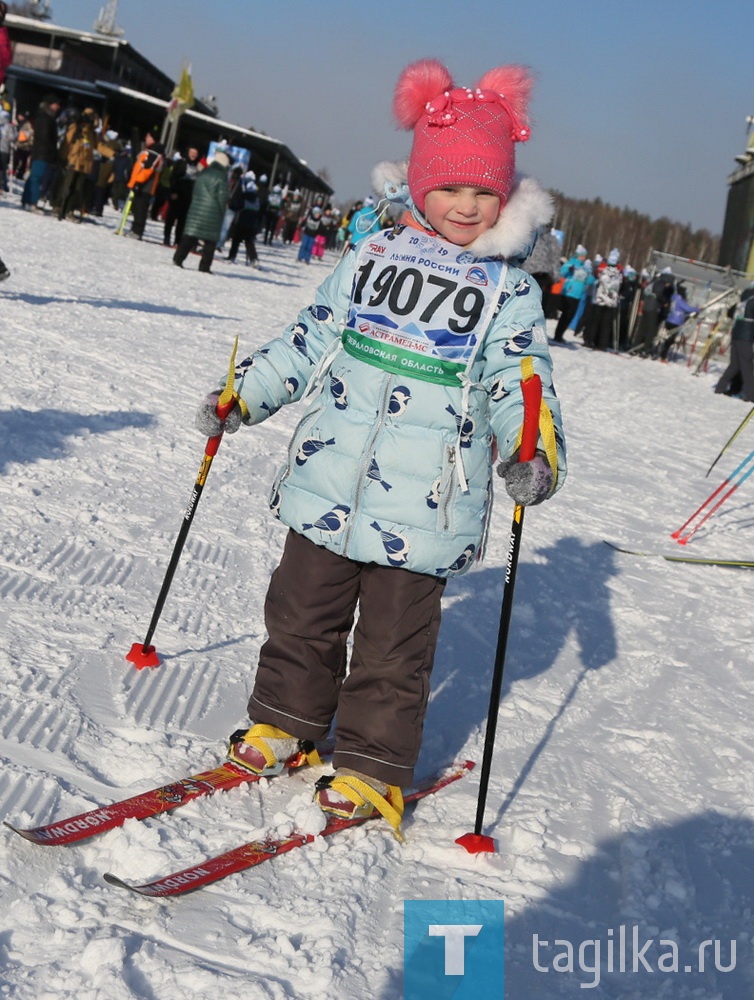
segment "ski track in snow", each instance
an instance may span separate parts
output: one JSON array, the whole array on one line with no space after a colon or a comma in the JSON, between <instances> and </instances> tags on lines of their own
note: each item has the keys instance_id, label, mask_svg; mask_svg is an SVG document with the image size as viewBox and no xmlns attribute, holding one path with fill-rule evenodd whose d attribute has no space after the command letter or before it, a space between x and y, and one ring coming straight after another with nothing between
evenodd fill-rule
<instances>
[{"instance_id":1,"label":"ski track in snow","mask_svg":"<svg viewBox=\"0 0 754 1000\"><path fill-rule=\"evenodd\" d=\"M18 1000L178 1000L183 997L276 1000L400 1000L402 985L404 899L506 899L506 995L551 998L580 996L594 974L535 973L531 939L607 940L608 930L639 925L642 936L675 940L686 957L706 938L738 942L736 970L665 974L603 972L594 997L750 1000L754 990L750 935L754 893L754 787L749 713L752 691L751 588L748 572L667 563L613 553L602 538L645 550L673 552L670 535L752 447L744 433L707 481L708 464L745 414L745 404L712 394L717 368L693 378L686 366L589 353L571 344L552 347L569 443L569 479L561 494L527 515L484 829L499 841L497 855L470 857L453 841L474 826L478 778L473 775L419 805L406 819L403 847L377 823L319 842L176 901L154 902L116 891L102 881L104 870L137 880L166 874L246 840L311 819L311 774L233 790L69 848L38 848L3 830L0 875L0 995ZM217 764L227 735L242 722L263 629L263 594L284 542L284 530L267 511L267 492L302 407L289 407L259 428L223 440L154 639L165 660L159 669L136 671L124 658L132 643L143 639L200 462L203 442L192 426L196 405L224 373L234 336L239 335L241 359L292 320L332 264L297 265L293 248L260 248L262 271L216 261L214 278L198 274L194 256L180 272L162 246L115 238L112 211L100 223L73 226L22 212L2 195L2 254L13 275L1 288L0 544L0 816L20 825L49 822ZM467 756L480 762L511 509L499 490L486 563L449 585L419 774ZM754 557L754 503L749 482L694 537L695 555Z\"/></svg>"}]
</instances>

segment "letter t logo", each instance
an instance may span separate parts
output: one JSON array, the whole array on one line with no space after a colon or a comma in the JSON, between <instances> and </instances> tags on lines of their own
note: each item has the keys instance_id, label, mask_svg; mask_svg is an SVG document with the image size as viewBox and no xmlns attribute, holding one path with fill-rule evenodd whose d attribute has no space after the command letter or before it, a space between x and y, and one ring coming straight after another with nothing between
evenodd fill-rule
<instances>
[{"instance_id":1,"label":"letter t logo","mask_svg":"<svg viewBox=\"0 0 754 1000\"><path fill-rule=\"evenodd\" d=\"M482 924L469 925L457 924L450 925L442 924L429 925L428 932L430 936L439 936L445 938L445 975L463 976L465 968L464 959L464 941L466 936L477 936L483 928Z\"/></svg>"}]
</instances>

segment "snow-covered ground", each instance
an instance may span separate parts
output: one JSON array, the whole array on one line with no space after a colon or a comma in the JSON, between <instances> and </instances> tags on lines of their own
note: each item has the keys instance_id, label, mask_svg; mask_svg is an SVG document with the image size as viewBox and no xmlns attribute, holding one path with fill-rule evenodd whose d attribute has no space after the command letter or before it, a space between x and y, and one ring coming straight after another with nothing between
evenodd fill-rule
<instances>
[{"instance_id":1,"label":"snow-covered ground","mask_svg":"<svg viewBox=\"0 0 754 1000\"><path fill-rule=\"evenodd\" d=\"M553 348L569 443L570 478L558 496L526 517L485 829L499 841L497 855L469 856L453 841L473 827L478 783L473 775L423 803L405 820L405 845L375 824L305 848L177 900L154 903L110 887L101 878L109 870L131 879L164 874L290 822L309 802L305 776L234 790L68 848L35 847L6 830L0 836L0 996L29 1000L331 999L398 1000L402 995L403 903L406 899L506 900L506 996L548 998L591 995L600 997L750 1000L754 992L751 939L754 904L754 753L751 742L753 576L750 572L618 555L603 538L651 551L754 558L754 481L747 481L683 551L668 537L754 446L754 428L743 432L708 480L707 466L747 412L747 404L713 394L715 371L693 377L686 366L593 353L571 344ZM98 224L73 225L26 213L7 195L0 204L0 252L13 274L0 288L0 629L0 817L21 825L52 821L213 765L223 757L225 736L242 723L263 632L263 596L285 534L267 510L268 489L300 410L292 406L258 428L222 442L154 640L165 661L158 669L137 671L123 657L144 636L205 444L193 427L194 408L225 367L236 334L243 357L296 315L332 262L298 266L292 248L261 249L262 270L217 261L214 277L197 273L195 256L179 271L162 245L115 238L112 211ZM420 774L463 757L480 761L512 504L499 494L486 564L449 585ZM718 971L711 944L698 972L698 945L708 939L721 941L718 966L728 966L735 941L735 969ZM653 970L632 972L635 933ZM629 936L626 971L619 971L619 934ZM597 946L586 941L601 943L601 970L589 972Z\"/></svg>"}]
</instances>

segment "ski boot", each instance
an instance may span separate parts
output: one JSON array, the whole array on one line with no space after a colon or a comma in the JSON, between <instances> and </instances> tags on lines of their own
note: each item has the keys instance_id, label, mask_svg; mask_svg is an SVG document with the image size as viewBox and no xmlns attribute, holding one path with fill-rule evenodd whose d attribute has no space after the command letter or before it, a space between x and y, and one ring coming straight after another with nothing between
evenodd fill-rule
<instances>
[{"instance_id":1,"label":"ski boot","mask_svg":"<svg viewBox=\"0 0 754 1000\"><path fill-rule=\"evenodd\" d=\"M315 787L315 798L323 812L343 819L366 818L378 813L384 817L399 840L403 839L400 830L400 825L404 809L404 802L400 788L380 781L357 771L346 768L339 768L333 774L324 776L317 781Z\"/></svg>"},{"instance_id":2,"label":"ski boot","mask_svg":"<svg viewBox=\"0 0 754 1000\"><path fill-rule=\"evenodd\" d=\"M286 768L295 768L306 764L317 765L322 763L313 741L301 740L272 725L257 724L246 730L238 730L230 736L228 755L229 759L260 776L265 777L278 775Z\"/></svg>"}]
</instances>

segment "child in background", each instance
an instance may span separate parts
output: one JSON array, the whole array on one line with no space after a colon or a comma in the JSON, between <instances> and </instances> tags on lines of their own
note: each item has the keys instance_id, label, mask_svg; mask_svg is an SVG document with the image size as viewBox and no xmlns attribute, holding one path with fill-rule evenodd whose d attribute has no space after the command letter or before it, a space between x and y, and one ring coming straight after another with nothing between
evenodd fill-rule
<instances>
[{"instance_id":1,"label":"child in background","mask_svg":"<svg viewBox=\"0 0 754 1000\"><path fill-rule=\"evenodd\" d=\"M475 89L455 88L447 68L426 59L405 69L397 86L394 108L399 125L414 132L406 177L396 165L383 165L380 174L388 198L403 202L405 211L397 226L372 235L347 252L293 324L236 368L233 409L223 423L216 414L217 392L208 395L197 413L196 425L206 437L259 423L285 404L319 390L293 435L286 462L271 490L271 510L289 529L281 562L272 575L265 606L267 632L247 710L255 725L231 740L230 758L259 774L275 773L308 742L326 737L335 718L334 773L317 783L317 800L322 810L342 817L380 812L398 831L403 808L400 788L410 785L420 747L445 581L468 570L482 553L491 504L495 447L502 459L497 469L516 504L533 505L553 495L565 477L565 452L539 288L515 262L528 256L534 234L550 218L551 200L532 179L514 183L514 143L529 138L525 118L531 79L522 67L501 67L486 74ZM542 378L544 405L539 448L533 461L517 461L522 418L522 362ZM346 647L359 606L348 673Z\"/></svg>"}]
</instances>

